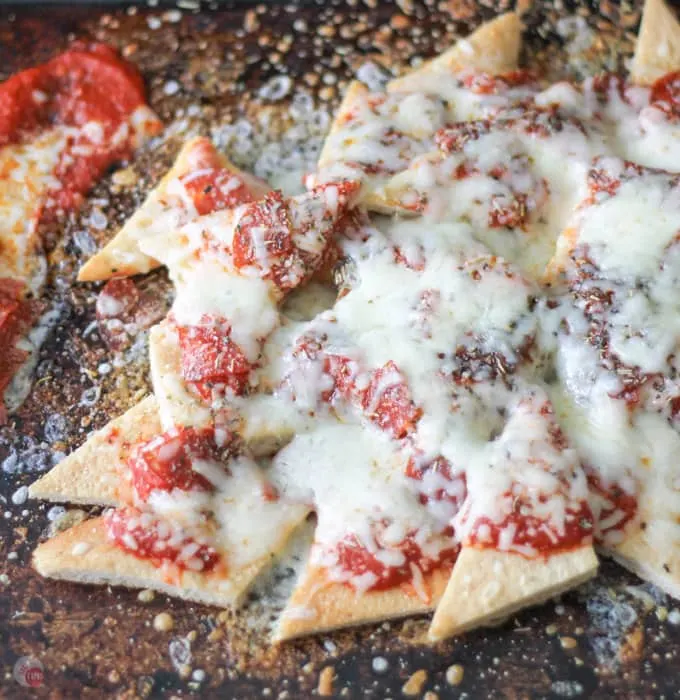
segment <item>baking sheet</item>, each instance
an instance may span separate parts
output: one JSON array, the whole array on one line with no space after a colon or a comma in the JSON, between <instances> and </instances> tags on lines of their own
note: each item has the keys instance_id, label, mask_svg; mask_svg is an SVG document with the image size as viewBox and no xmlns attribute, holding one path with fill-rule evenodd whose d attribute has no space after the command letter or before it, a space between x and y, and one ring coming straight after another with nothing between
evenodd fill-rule
<instances>
[{"instance_id":1,"label":"baking sheet","mask_svg":"<svg viewBox=\"0 0 680 700\"><path fill-rule=\"evenodd\" d=\"M141 67L149 87L151 103L168 126L166 134L148 147L122 178L110 177L96 187L82 211L44 232L51 252L49 283L44 295L56 319L43 343L30 396L0 432L0 686L0 698L26 697L29 692L12 677L16 661L25 655L39 659L45 672L41 687L29 691L38 697L149 697L298 698L316 695L321 671L330 665L335 675L333 690L338 697L401 697L404 684L412 677L420 698L476 698L671 697L680 691L680 605L606 561L598 581L537 609L523 612L496 630L475 632L433 648L415 644L427 623L417 619L313 638L286 646L279 653L267 647L261 617L246 619L156 595L150 602L139 601L137 591L88 587L40 579L29 567L30 553L62 513L51 505L25 501L24 487L85 439L86 434L137 401L148 389L144 334L123 354L113 355L93 324L97 285L74 285L74 273L81 261L112 234L168 166L182 141L193 132L211 135L236 163L275 180L282 170L301 172L312 164L346 80L358 73L369 82L436 52L511 3L462 0L393 3L362 0L318 4L209 6L186 0L180 6L0 6L0 78L51 56L78 36L110 42ZM597 67L621 68L631 52L640 4L533 2L527 12L527 55L553 75L577 75ZM163 305L172 293L163 271L143 280ZM172 631L156 631L152 620L163 611L173 616Z\"/></svg>"}]
</instances>

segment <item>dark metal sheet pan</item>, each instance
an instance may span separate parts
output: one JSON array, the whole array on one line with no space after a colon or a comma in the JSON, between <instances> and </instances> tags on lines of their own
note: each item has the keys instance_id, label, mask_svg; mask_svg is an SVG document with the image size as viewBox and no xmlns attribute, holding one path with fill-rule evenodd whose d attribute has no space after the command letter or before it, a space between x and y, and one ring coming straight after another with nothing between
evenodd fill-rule
<instances>
[{"instance_id":1,"label":"dark metal sheet pan","mask_svg":"<svg viewBox=\"0 0 680 700\"><path fill-rule=\"evenodd\" d=\"M48 505L22 501L22 489L62 455L82 442L88 431L129 406L148 390L144 352L128 353L124 367L103 372L112 355L97 332L92 332L96 286L74 285L74 270L94 246L107 239L166 168L187 132L196 131L215 135L237 162L266 174L269 159L288 158L292 168L312 159L345 80L367 61L396 71L415 57L431 55L484 19L511 6L507 1L442 0L385 2L361 0L300 5L204 5L184 0L179 7L104 7L100 4L0 6L0 79L54 54L75 37L92 37L112 43L139 65L148 82L152 105L170 126L170 134L144 152L133 166L135 187L121 187L109 178L95 189L83 211L45 232L51 251L49 284L44 297L59 310L59 320L44 343L30 396L0 435L0 697L26 697L28 693L11 675L17 658L29 655L41 660L45 672L43 686L29 692L41 697L160 697L297 698L315 695L321 669L332 665L336 676L334 691L340 697L401 697L404 682L418 670L426 673L420 696L481 698L670 697L680 694L680 615L674 602L607 561L597 582L563 598L517 616L498 629L475 632L432 649L409 642L423 630L424 620L411 620L305 640L275 653L262 639L217 610L156 596L152 602L141 603L134 591L94 588L42 580L29 567L31 552L56 512ZM595 67L618 68L631 50L640 6L603 0L599 3L537 0L527 11L527 57L551 74L573 74ZM306 135L291 130L286 117L292 99L305 120ZM144 282L165 300L170 292L163 273L154 273ZM175 619L172 632L155 631L153 617L165 610ZM264 113L269 114L264 136L247 130ZM446 670L454 664L463 667L462 682L452 684ZM281 98L261 89L278 75Z\"/></svg>"}]
</instances>

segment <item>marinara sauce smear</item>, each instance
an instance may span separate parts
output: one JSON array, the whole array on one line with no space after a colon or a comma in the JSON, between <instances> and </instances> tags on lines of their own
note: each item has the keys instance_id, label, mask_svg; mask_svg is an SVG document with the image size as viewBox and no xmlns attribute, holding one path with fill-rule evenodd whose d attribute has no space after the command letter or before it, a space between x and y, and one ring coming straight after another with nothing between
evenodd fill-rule
<instances>
[{"instance_id":1,"label":"marinara sauce smear","mask_svg":"<svg viewBox=\"0 0 680 700\"><path fill-rule=\"evenodd\" d=\"M41 133L56 127L70 127L76 130L68 138L67 146L54 173L60 183L58 188L49 193L41 218L49 217L60 211L69 211L78 205L82 197L113 163L130 157L135 146L131 120L136 110L146 104L142 78L132 65L122 60L112 48L102 44L76 42L70 49L40 66L20 72L0 85L0 147L21 143ZM160 131L160 123L154 118L147 118L145 126L151 134Z\"/></svg>"},{"instance_id":2,"label":"marinara sauce smear","mask_svg":"<svg viewBox=\"0 0 680 700\"><path fill-rule=\"evenodd\" d=\"M104 44L75 42L70 49L42 65L20 72L0 84L0 149L31 143L45 133L65 129L65 142L52 174L59 183L44 192L30 192L36 199L32 225L55 218L59 213L71 211L79 205L83 196L114 162L128 159L143 137L159 132L161 124L146 105L142 78L133 66L120 59L114 50ZM0 348L4 357L0 370L0 395L4 392L12 377L26 358L26 353L16 348L16 344L36 320L40 307L28 299L25 279L0 278ZM12 184L16 161L10 153L9 172L0 171L0 186L4 180ZM11 258L14 247L13 235L32 235L21 231L8 230L7 250ZM0 408L0 424L5 418L4 408Z\"/></svg>"}]
</instances>

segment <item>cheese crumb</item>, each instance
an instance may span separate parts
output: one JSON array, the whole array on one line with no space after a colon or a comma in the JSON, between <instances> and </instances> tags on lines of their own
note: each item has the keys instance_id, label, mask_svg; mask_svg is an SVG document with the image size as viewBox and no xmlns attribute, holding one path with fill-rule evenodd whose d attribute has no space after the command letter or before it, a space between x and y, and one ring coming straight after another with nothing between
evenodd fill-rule
<instances>
[{"instance_id":1,"label":"cheese crumb","mask_svg":"<svg viewBox=\"0 0 680 700\"><path fill-rule=\"evenodd\" d=\"M556 681L552 683L551 689L554 694L561 697L569 698L573 698L583 694L584 689L582 685L576 681Z\"/></svg>"},{"instance_id":2,"label":"cheese crumb","mask_svg":"<svg viewBox=\"0 0 680 700\"><path fill-rule=\"evenodd\" d=\"M402 689L403 694L410 696L416 696L420 694L427 679L427 670L422 669L413 673L403 686Z\"/></svg>"},{"instance_id":3,"label":"cheese crumb","mask_svg":"<svg viewBox=\"0 0 680 700\"><path fill-rule=\"evenodd\" d=\"M412 14L415 10L415 4L413 0L396 0L396 4L404 13L408 15Z\"/></svg>"},{"instance_id":4,"label":"cheese crumb","mask_svg":"<svg viewBox=\"0 0 680 700\"><path fill-rule=\"evenodd\" d=\"M153 601L155 597L155 591L148 589L144 589L138 593L137 598L139 602L145 603L149 603Z\"/></svg>"},{"instance_id":5,"label":"cheese crumb","mask_svg":"<svg viewBox=\"0 0 680 700\"><path fill-rule=\"evenodd\" d=\"M52 522L62 517L66 514L66 509L62 506L52 506L47 513L47 517L48 521Z\"/></svg>"},{"instance_id":6,"label":"cheese crumb","mask_svg":"<svg viewBox=\"0 0 680 700\"><path fill-rule=\"evenodd\" d=\"M318 692L319 696L326 697L333 695L333 685L335 678L335 672L333 666L327 666L320 672L318 686Z\"/></svg>"},{"instance_id":7,"label":"cheese crumb","mask_svg":"<svg viewBox=\"0 0 680 700\"><path fill-rule=\"evenodd\" d=\"M172 617L169 613L163 612L156 615L153 621L153 626L157 631L166 632L171 631L174 627L174 621Z\"/></svg>"},{"instance_id":8,"label":"cheese crumb","mask_svg":"<svg viewBox=\"0 0 680 700\"><path fill-rule=\"evenodd\" d=\"M116 171L112 176L112 180L113 184L119 187L130 187L136 184L138 179L135 171L130 166Z\"/></svg>"},{"instance_id":9,"label":"cheese crumb","mask_svg":"<svg viewBox=\"0 0 680 700\"><path fill-rule=\"evenodd\" d=\"M174 95L180 91L181 85L175 80L170 80L165 83L163 87L163 91L165 95L170 96Z\"/></svg>"},{"instance_id":10,"label":"cheese crumb","mask_svg":"<svg viewBox=\"0 0 680 700\"><path fill-rule=\"evenodd\" d=\"M260 23L256 12L252 8L245 13L244 20L244 28L246 32L253 32L257 31L260 27Z\"/></svg>"},{"instance_id":11,"label":"cheese crumb","mask_svg":"<svg viewBox=\"0 0 680 700\"><path fill-rule=\"evenodd\" d=\"M191 664L192 658L191 646L188 640L183 637L175 637L170 642L168 646L168 650L171 661L175 669L179 670L182 666Z\"/></svg>"},{"instance_id":12,"label":"cheese crumb","mask_svg":"<svg viewBox=\"0 0 680 700\"><path fill-rule=\"evenodd\" d=\"M260 88L258 95L261 99L273 102L279 101L289 94L293 85L291 78L285 75L279 75L271 79Z\"/></svg>"},{"instance_id":13,"label":"cheese crumb","mask_svg":"<svg viewBox=\"0 0 680 700\"><path fill-rule=\"evenodd\" d=\"M209 633L207 637L208 641L213 642L219 641L221 639L225 636L224 632L220 627L216 627Z\"/></svg>"},{"instance_id":14,"label":"cheese crumb","mask_svg":"<svg viewBox=\"0 0 680 700\"><path fill-rule=\"evenodd\" d=\"M464 675L464 667L460 664L453 664L447 668L446 673L446 679L447 683L453 686L461 685Z\"/></svg>"},{"instance_id":15,"label":"cheese crumb","mask_svg":"<svg viewBox=\"0 0 680 700\"><path fill-rule=\"evenodd\" d=\"M371 91L380 91L384 89L389 78L389 74L381 66L371 61L364 63L357 69L356 74L357 79L364 83Z\"/></svg>"},{"instance_id":16,"label":"cheese crumb","mask_svg":"<svg viewBox=\"0 0 680 700\"><path fill-rule=\"evenodd\" d=\"M577 647L577 641L572 637L565 636L567 637L560 637L560 641L562 648L569 650Z\"/></svg>"},{"instance_id":17,"label":"cheese crumb","mask_svg":"<svg viewBox=\"0 0 680 700\"><path fill-rule=\"evenodd\" d=\"M230 620L230 615L228 611L223 611L218 614L216 619L218 624L226 625Z\"/></svg>"},{"instance_id":18,"label":"cheese crumb","mask_svg":"<svg viewBox=\"0 0 680 700\"><path fill-rule=\"evenodd\" d=\"M18 505L25 503L28 497L28 486L21 486L13 493L11 499L13 504Z\"/></svg>"},{"instance_id":19,"label":"cheese crumb","mask_svg":"<svg viewBox=\"0 0 680 700\"><path fill-rule=\"evenodd\" d=\"M383 657L378 656L378 657L373 658L372 663L372 667L374 672L379 673L383 673L387 671L389 667L388 661Z\"/></svg>"},{"instance_id":20,"label":"cheese crumb","mask_svg":"<svg viewBox=\"0 0 680 700\"><path fill-rule=\"evenodd\" d=\"M108 220L105 214L99 209L93 209L90 215L89 220L90 225L95 229L102 231L106 229L108 225Z\"/></svg>"}]
</instances>

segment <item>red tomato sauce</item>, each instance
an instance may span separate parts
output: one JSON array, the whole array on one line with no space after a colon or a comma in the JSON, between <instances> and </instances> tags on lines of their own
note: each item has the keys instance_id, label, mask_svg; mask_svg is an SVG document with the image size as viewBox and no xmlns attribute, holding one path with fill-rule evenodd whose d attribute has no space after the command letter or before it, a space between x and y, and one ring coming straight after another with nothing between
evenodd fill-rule
<instances>
[{"instance_id":1,"label":"red tomato sauce","mask_svg":"<svg viewBox=\"0 0 680 700\"><path fill-rule=\"evenodd\" d=\"M390 361L383 366L369 373L366 386L361 388L357 386L356 363L345 357L329 354L324 359L324 371L332 377L334 385L331 390L324 392L323 399L330 402L337 396L356 404L373 423L396 438L401 439L414 431L416 425L422 414L422 410L413 402L406 379L394 362Z\"/></svg>"},{"instance_id":2,"label":"red tomato sauce","mask_svg":"<svg viewBox=\"0 0 680 700\"><path fill-rule=\"evenodd\" d=\"M629 86L622 77L614 73L609 73L605 72L593 77L592 82L592 89L596 97L601 103L605 103L609 101L614 92L619 99L625 102L629 102L626 93Z\"/></svg>"},{"instance_id":3,"label":"red tomato sauce","mask_svg":"<svg viewBox=\"0 0 680 700\"><path fill-rule=\"evenodd\" d=\"M352 394L358 366L357 362L352 360L348 357L339 354L327 353L323 359L324 372L332 377L333 386L322 393L322 397L325 402L332 402L335 396L341 396L344 398L350 398Z\"/></svg>"},{"instance_id":4,"label":"red tomato sauce","mask_svg":"<svg viewBox=\"0 0 680 700\"><path fill-rule=\"evenodd\" d=\"M104 516L108 538L118 547L140 559L150 560L155 566L161 566L167 562L181 569L202 572L207 572L215 568L221 557L210 544L196 541L186 534L180 534L168 523L132 508L108 511Z\"/></svg>"},{"instance_id":5,"label":"red tomato sauce","mask_svg":"<svg viewBox=\"0 0 680 700\"><path fill-rule=\"evenodd\" d=\"M653 84L650 97L650 102L663 111L671 118L676 119L680 118L680 71L666 74L660 78Z\"/></svg>"},{"instance_id":6,"label":"red tomato sauce","mask_svg":"<svg viewBox=\"0 0 680 700\"><path fill-rule=\"evenodd\" d=\"M292 272L302 264L293 242L291 217L288 205L281 192L276 191L266 195L264 199L253 204L244 215L238 225L233 240L233 259L237 268L252 266L265 272L265 277L269 278L282 290L292 288L292 283L288 281ZM263 239L258 246L259 233L264 230Z\"/></svg>"},{"instance_id":7,"label":"red tomato sauce","mask_svg":"<svg viewBox=\"0 0 680 700\"><path fill-rule=\"evenodd\" d=\"M232 254L235 267L239 269L249 267L260 270L263 278L271 281L282 294L287 293L330 266L338 252L332 237L344 222L344 217L350 210L360 186L358 182L345 181L317 186L308 193L309 202L292 203L278 191L268 193L264 198L249 205L240 219L233 237ZM317 251L312 251L297 244L311 232L321 237ZM324 202L325 210L320 213L318 204ZM295 212L291 212L291 205L301 208Z\"/></svg>"},{"instance_id":8,"label":"red tomato sauce","mask_svg":"<svg viewBox=\"0 0 680 700\"><path fill-rule=\"evenodd\" d=\"M622 487L615 483L605 486L597 475L587 469L586 473L590 490L592 497L599 497L601 509L599 513L596 535L598 540L602 540L610 532L623 531L626 527L635 517L638 511L638 502L636 496L625 491ZM602 525L617 512L619 516L615 518L612 525L604 526Z\"/></svg>"},{"instance_id":9,"label":"red tomato sauce","mask_svg":"<svg viewBox=\"0 0 680 700\"><path fill-rule=\"evenodd\" d=\"M179 178L191 198L199 215L206 215L220 210L232 208L240 204L252 202L255 198L245 182L237 175L225 168L211 168L202 170L197 173L189 173Z\"/></svg>"},{"instance_id":10,"label":"red tomato sauce","mask_svg":"<svg viewBox=\"0 0 680 700\"><path fill-rule=\"evenodd\" d=\"M146 102L142 77L133 66L121 59L113 49L103 44L75 42L70 49L40 66L20 72L0 85L0 147L28 140L38 132L58 126L80 128L91 122L97 122L96 133L81 131L70 139L55 172L61 186L51 193L42 216L48 219L60 210L68 211L78 205L82 197L114 162L129 158L133 145L127 122L135 109Z\"/></svg>"},{"instance_id":11,"label":"red tomato sauce","mask_svg":"<svg viewBox=\"0 0 680 700\"><path fill-rule=\"evenodd\" d=\"M239 346L229 337L230 327L225 320L206 318L203 324L196 326L178 326L181 355L181 369L184 380L193 386L199 395L206 401L211 399L214 391L230 391L237 395L243 395L248 387L250 374L253 367Z\"/></svg>"},{"instance_id":12,"label":"red tomato sauce","mask_svg":"<svg viewBox=\"0 0 680 700\"><path fill-rule=\"evenodd\" d=\"M186 491L194 489L203 490L212 490L212 484L203 476L193 469L194 460L220 461L222 457L221 452L215 442L214 430L210 428L174 427L168 431L147 441L134 446L128 459L128 465L131 471L133 485L140 499L146 501L153 490L171 491L175 488Z\"/></svg>"},{"instance_id":13,"label":"red tomato sauce","mask_svg":"<svg viewBox=\"0 0 680 700\"><path fill-rule=\"evenodd\" d=\"M501 195L495 195L491 197L488 218L488 226L491 228L525 228L528 222L529 215L529 211L527 203L528 199L528 195L523 193L514 193L509 197Z\"/></svg>"},{"instance_id":14,"label":"red tomato sauce","mask_svg":"<svg viewBox=\"0 0 680 700\"><path fill-rule=\"evenodd\" d=\"M644 171L644 168L633 162L626 161L624 170L620 178L612 176L605 168L600 165L601 158L599 157L594 160L593 166L590 170L587 177L588 190L590 195L588 202L593 203L599 202L598 195L605 193L611 196L615 195L619 189L623 181L631 180L642 175Z\"/></svg>"},{"instance_id":15,"label":"red tomato sauce","mask_svg":"<svg viewBox=\"0 0 680 700\"><path fill-rule=\"evenodd\" d=\"M513 545L531 547L541 554L545 555L577 548L589 542L594 530L592 513L588 503L583 502L576 508L568 508L563 532L559 532L544 521L534 516L521 514L521 505L518 505L517 511L509 515L500 523L496 523L486 518L479 518L469 539L469 544L482 548L498 549L502 531L508 527L515 526L515 531L512 541ZM486 526L489 537L479 538L481 526Z\"/></svg>"},{"instance_id":16,"label":"red tomato sauce","mask_svg":"<svg viewBox=\"0 0 680 700\"><path fill-rule=\"evenodd\" d=\"M416 424L422 415L422 411L413 401L406 379L394 362L390 361L371 373L369 385L364 389L356 389L360 406L372 421L382 429L390 433L397 439L403 438L415 430Z\"/></svg>"},{"instance_id":17,"label":"red tomato sauce","mask_svg":"<svg viewBox=\"0 0 680 700\"><path fill-rule=\"evenodd\" d=\"M294 356L303 361L308 360L317 361L323 364L323 373L333 381L329 388L321 392L320 399L325 402L346 401L358 407L370 421L397 439L401 439L412 433L423 412L413 401L407 379L393 361L389 361L381 367L373 370L364 370L357 361L347 356L327 351L325 347L325 340L309 335L302 338L294 352Z\"/></svg>"},{"instance_id":18,"label":"red tomato sauce","mask_svg":"<svg viewBox=\"0 0 680 700\"><path fill-rule=\"evenodd\" d=\"M412 583L414 576L412 565L418 567L424 576L437 569L452 567L460 549L455 546L442 550L436 558L427 558L411 536L407 537L398 547L404 558L403 563L397 566L388 566L377 559L373 554L360 544L355 537L351 536L340 542L337 548L338 554L338 565L344 570L358 577L368 573L374 574L378 579L366 590L377 591L391 589L406 584Z\"/></svg>"}]
</instances>

